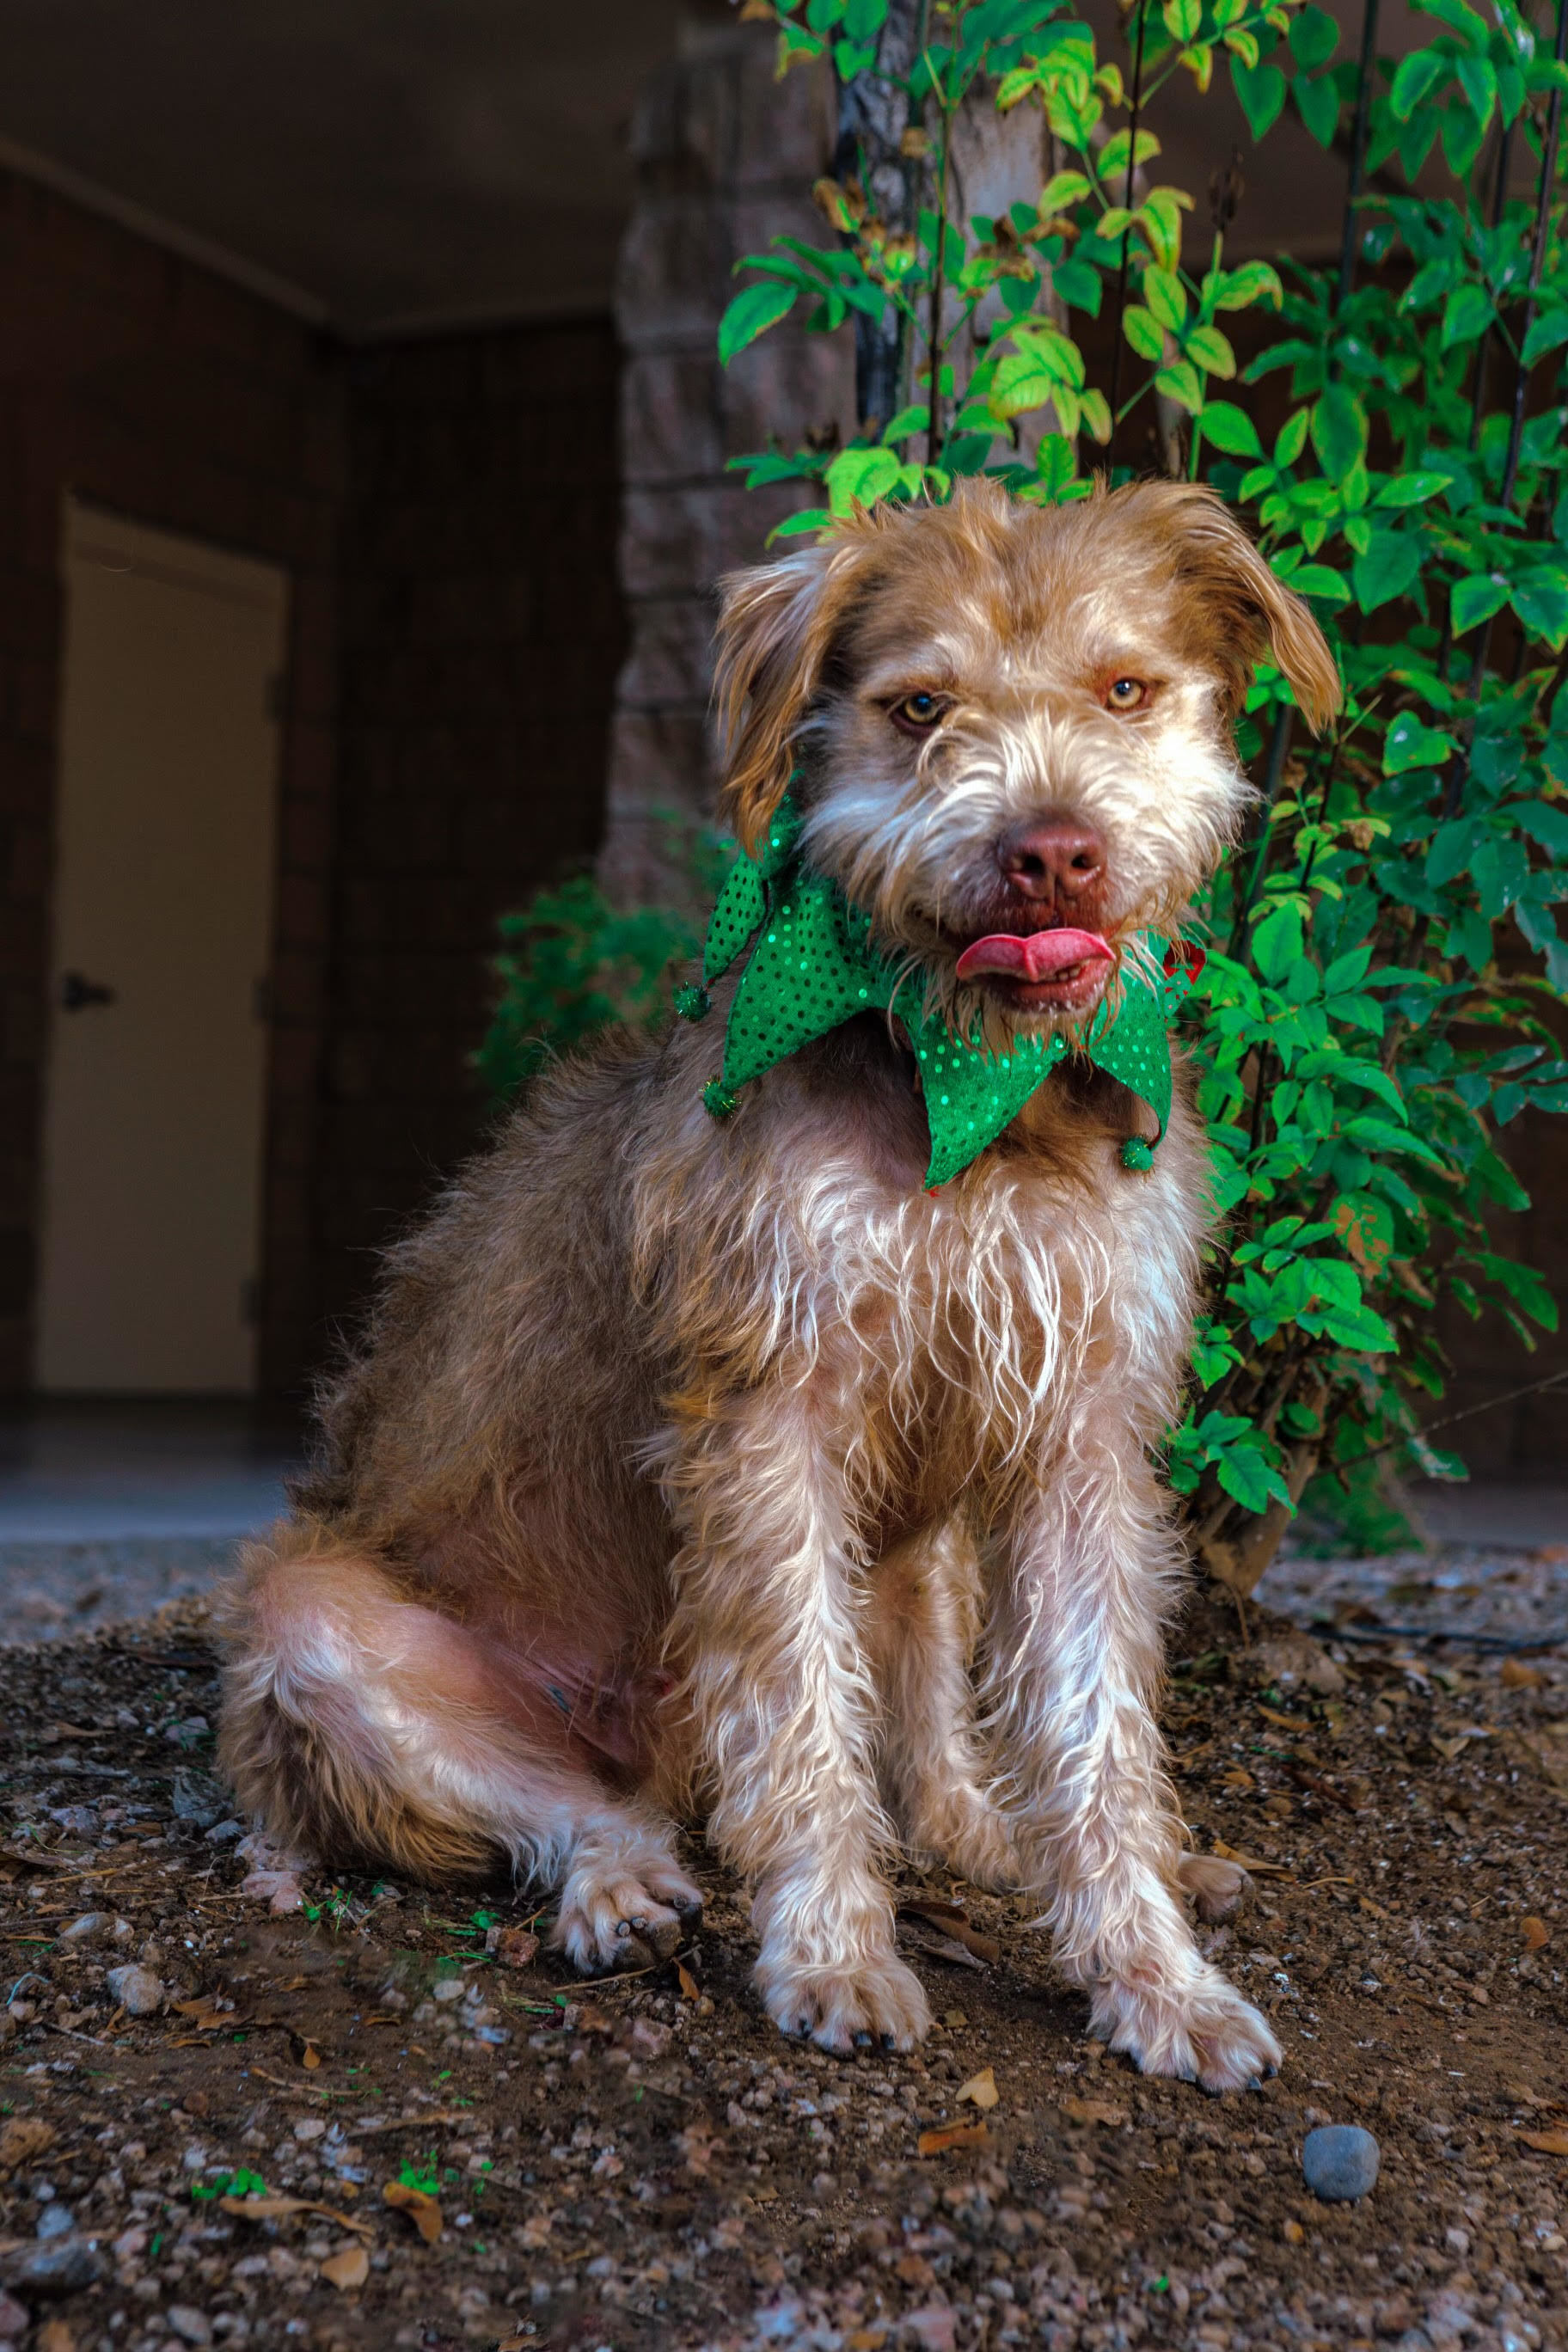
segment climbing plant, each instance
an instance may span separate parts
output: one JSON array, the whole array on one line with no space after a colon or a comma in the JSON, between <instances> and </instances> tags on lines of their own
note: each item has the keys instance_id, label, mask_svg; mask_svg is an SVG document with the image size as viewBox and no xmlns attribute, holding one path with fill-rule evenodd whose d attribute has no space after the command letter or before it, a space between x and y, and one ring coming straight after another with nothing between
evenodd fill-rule
<instances>
[{"instance_id":1,"label":"climbing plant","mask_svg":"<svg viewBox=\"0 0 1568 2352\"><path fill-rule=\"evenodd\" d=\"M843 446L768 449L739 461L749 482L807 486L784 532L816 531L858 502L947 497L956 478L985 472L1042 504L1085 496L1095 467L1121 480L1152 462L1209 482L1244 514L1278 574L1312 604L1346 686L1342 719L1315 744L1299 733L1286 680L1260 670L1238 736L1259 791L1251 835L1193 915L1210 954L1185 1018L1223 1223L1209 1261L1185 1418L1169 1435L1169 1472L1208 1564L1242 1590L1261 1571L1309 1478L1347 1493L1379 1457L1459 1472L1421 1431L1445 1423L1438 1302L1502 1316L1528 1348L1557 1314L1543 1279L1495 1244L1497 1213L1529 1206L1507 1158L1508 1131L1524 1110L1568 1111L1568 1065L1559 1045L1568 956L1559 912L1568 888L1568 255L1557 175L1566 26L1501 0L1411 0L1424 39L1394 62L1380 52L1377 0L1348 55L1334 18L1309 0L1131 0L1111 56L1059 0L747 0L742 14L777 26L780 73L826 57L844 95L838 169L815 189L826 229L748 257L718 335L725 363L786 317L856 338L861 383L884 400ZM1226 77L1258 142L1290 110L1345 169L1344 235L1334 268L1231 256L1238 175L1220 171L1205 203L1159 179L1161 97L1180 75L1205 90ZM976 107L1026 120L1039 159L1037 192L992 217L961 213L954 165ZM1248 310L1270 322L1244 366L1226 323ZM1084 321L1110 356L1090 374Z\"/></svg>"}]
</instances>

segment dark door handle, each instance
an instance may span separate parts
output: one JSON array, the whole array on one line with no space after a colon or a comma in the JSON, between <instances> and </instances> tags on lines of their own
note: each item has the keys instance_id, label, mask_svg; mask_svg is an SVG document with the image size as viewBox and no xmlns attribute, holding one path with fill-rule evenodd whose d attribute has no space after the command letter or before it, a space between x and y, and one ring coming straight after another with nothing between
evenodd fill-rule
<instances>
[{"instance_id":1,"label":"dark door handle","mask_svg":"<svg viewBox=\"0 0 1568 2352\"><path fill-rule=\"evenodd\" d=\"M67 1012L77 1012L89 1007L110 1005L116 1002L116 992L111 986L89 981L83 974L73 971L65 973L61 981L59 999L61 1008Z\"/></svg>"}]
</instances>

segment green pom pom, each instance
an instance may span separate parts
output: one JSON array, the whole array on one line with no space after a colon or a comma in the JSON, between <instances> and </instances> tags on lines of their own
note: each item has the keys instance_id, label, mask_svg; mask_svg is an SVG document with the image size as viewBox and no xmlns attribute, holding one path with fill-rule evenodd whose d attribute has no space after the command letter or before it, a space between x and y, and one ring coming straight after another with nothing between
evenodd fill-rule
<instances>
[{"instance_id":1,"label":"green pom pom","mask_svg":"<svg viewBox=\"0 0 1568 2352\"><path fill-rule=\"evenodd\" d=\"M677 988L674 997L674 1010L679 1017L688 1022L696 1023L703 1019L710 1008L710 1001L707 991L700 985L686 983Z\"/></svg>"},{"instance_id":2,"label":"green pom pom","mask_svg":"<svg viewBox=\"0 0 1568 2352\"><path fill-rule=\"evenodd\" d=\"M1135 1136L1128 1139L1123 1144L1121 1155L1121 1163L1126 1170L1138 1172L1148 1172L1153 1166L1153 1149L1143 1138Z\"/></svg>"},{"instance_id":3,"label":"green pom pom","mask_svg":"<svg viewBox=\"0 0 1568 2352\"><path fill-rule=\"evenodd\" d=\"M708 1082L703 1091L703 1102L710 1114L719 1119L728 1118L736 1108L736 1097L727 1090L720 1077L714 1077Z\"/></svg>"}]
</instances>

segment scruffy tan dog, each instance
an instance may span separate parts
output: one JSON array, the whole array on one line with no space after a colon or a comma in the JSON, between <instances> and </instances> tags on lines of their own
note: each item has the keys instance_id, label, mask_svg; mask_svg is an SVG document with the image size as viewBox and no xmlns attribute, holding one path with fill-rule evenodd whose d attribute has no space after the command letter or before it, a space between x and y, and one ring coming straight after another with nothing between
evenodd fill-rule
<instances>
[{"instance_id":1,"label":"scruffy tan dog","mask_svg":"<svg viewBox=\"0 0 1568 2352\"><path fill-rule=\"evenodd\" d=\"M1059 1966L1090 1993L1092 2030L1150 2071L1242 2086L1279 2060L1271 2030L1200 1954L1183 1904L1184 1845L1152 1710L1178 1550L1150 1454L1177 1406L1207 1202L1200 1131L1180 1097L1151 1173L1122 1166L1136 1099L1074 1056L956 1180L926 1192L927 1126L905 1032L885 1014L862 1015L769 1071L722 1123L703 1108L728 998L658 1045L626 1039L555 1074L393 1259L363 1352L325 1405L323 1458L234 1593L223 1755L272 1835L320 1857L440 1877L510 1862L561 1892L556 1941L584 1971L670 1942L700 1897L675 1863L667 1813L701 1802L714 1843L753 1886L760 1994L780 2027L841 2052L871 2037L907 2049L929 2023L922 1987L898 1957L884 1864L900 1839L979 1885L1021 1885L1047 1912ZM834 877L961 1022L983 1008L991 1035L1087 1024L1136 932L1170 929L1229 841L1247 796L1228 731L1256 657L1268 648L1314 725L1337 706L1338 678L1317 627L1206 491L1152 482L1043 511L970 486L945 507L879 511L727 586L720 631L728 823L754 846L792 780L811 866Z\"/></svg>"}]
</instances>

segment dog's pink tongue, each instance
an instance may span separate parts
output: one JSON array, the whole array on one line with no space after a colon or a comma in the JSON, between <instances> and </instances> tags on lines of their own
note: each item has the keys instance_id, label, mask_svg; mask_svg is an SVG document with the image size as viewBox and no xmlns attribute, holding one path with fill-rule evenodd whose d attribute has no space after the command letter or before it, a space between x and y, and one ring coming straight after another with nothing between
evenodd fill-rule
<instances>
[{"instance_id":1,"label":"dog's pink tongue","mask_svg":"<svg viewBox=\"0 0 1568 2352\"><path fill-rule=\"evenodd\" d=\"M1047 979L1085 961L1110 959L1113 951L1101 935L1069 928L1058 928L1021 935L1003 933L987 935L969 945L956 964L960 980L989 972L1010 974L1034 982Z\"/></svg>"}]
</instances>

